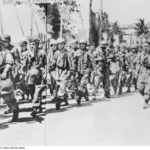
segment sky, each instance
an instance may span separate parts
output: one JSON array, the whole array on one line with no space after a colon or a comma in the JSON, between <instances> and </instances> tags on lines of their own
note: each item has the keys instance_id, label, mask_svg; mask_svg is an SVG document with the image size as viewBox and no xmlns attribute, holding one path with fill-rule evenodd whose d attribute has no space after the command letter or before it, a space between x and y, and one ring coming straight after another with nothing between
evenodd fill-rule
<instances>
[{"instance_id":1,"label":"sky","mask_svg":"<svg viewBox=\"0 0 150 150\"><path fill-rule=\"evenodd\" d=\"M23 36L21 30L21 29L17 15L14 5L3 5L2 10L1 8L2 13L3 27L3 33L11 35L13 43L14 42L16 42L22 40ZM25 36L30 36L31 22L31 9L29 5L19 5L15 8L17 8L18 13L21 24L22 27L24 32ZM45 33L45 26L41 20L40 20L39 16L35 13L35 19L33 23L33 34L37 35L39 29L39 32L44 33ZM1 29L0 31L0 36L1 34ZM36 25L37 22L37 27ZM36 20L36 24L35 22Z\"/></svg>"},{"instance_id":2,"label":"sky","mask_svg":"<svg viewBox=\"0 0 150 150\"><path fill-rule=\"evenodd\" d=\"M109 20L112 22L118 21L121 25L129 25L136 22L138 18L144 18L146 22L149 22L150 20L150 0L103 0L103 11L107 12L109 15ZM88 20L87 18L86 20L88 13L88 8L89 0L79 0L82 6L82 10L84 11L84 17L86 24ZM102 0L93 0L93 10L97 12L99 12L100 8L100 1Z\"/></svg>"}]
</instances>

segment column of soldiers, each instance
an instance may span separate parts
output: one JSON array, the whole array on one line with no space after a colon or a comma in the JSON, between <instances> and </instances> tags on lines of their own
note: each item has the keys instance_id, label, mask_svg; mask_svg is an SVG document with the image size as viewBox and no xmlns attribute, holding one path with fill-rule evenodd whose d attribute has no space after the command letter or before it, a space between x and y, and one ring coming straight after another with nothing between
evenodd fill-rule
<instances>
[{"instance_id":1,"label":"column of soldiers","mask_svg":"<svg viewBox=\"0 0 150 150\"><path fill-rule=\"evenodd\" d=\"M143 46L135 45L128 47L124 42L119 46L114 47L114 39L110 38L106 41L100 41L99 45L96 47L94 43L88 45L86 40L72 40L68 45L64 38L55 39L51 39L49 50L46 46L42 46L42 42L38 38L30 37L26 40L21 42L16 46L11 45L11 38L8 34L1 37L0 46L0 95L4 102L8 106L8 110L4 112L6 114L13 113L12 121L17 121L19 113L19 107L15 96L20 92L23 100L26 98L31 100L32 104L32 109L31 116L35 118L40 113L46 113L46 100L47 90L48 88L53 99L51 101L56 103L56 109L60 109L63 102L65 106L69 105L68 97L75 98L79 106L83 97L85 101L89 101L89 92L87 85L89 84L93 87L92 96L99 94L99 89L102 87L104 91L104 96L107 98L111 98L111 87L112 87L114 94L122 95L122 89L125 85L127 88L127 92L131 92L131 86L134 84L135 90L139 90L145 101L144 108L148 108L148 102L150 98L150 43L146 41Z\"/></svg>"}]
</instances>

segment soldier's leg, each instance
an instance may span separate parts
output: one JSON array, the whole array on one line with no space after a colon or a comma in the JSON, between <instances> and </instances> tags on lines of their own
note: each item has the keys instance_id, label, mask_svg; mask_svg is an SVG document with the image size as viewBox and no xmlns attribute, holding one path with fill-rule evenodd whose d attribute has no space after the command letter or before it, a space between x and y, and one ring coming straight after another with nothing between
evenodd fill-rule
<instances>
[{"instance_id":1,"label":"soldier's leg","mask_svg":"<svg viewBox=\"0 0 150 150\"><path fill-rule=\"evenodd\" d=\"M68 95L66 89L68 83L69 75L70 77L70 72L66 70L62 70L62 72L59 79L60 80L60 84L57 95L58 100L57 101L56 105L56 109L60 107L62 101L63 102L64 100L65 104L65 105L69 105L68 100Z\"/></svg>"},{"instance_id":2,"label":"soldier's leg","mask_svg":"<svg viewBox=\"0 0 150 150\"><path fill-rule=\"evenodd\" d=\"M31 100L33 100L35 91L35 85L31 84L29 85L28 86L29 91L31 98Z\"/></svg>"},{"instance_id":3,"label":"soldier's leg","mask_svg":"<svg viewBox=\"0 0 150 150\"><path fill-rule=\"evenodd\" d=\"M84 97L86 101L89 101L89 98L88 93L87 86L89 79L88 81L89 77L89 75L90 74L86 73L84 74L83 74L79 88L79 95L80 93L79 97Z\"/></svg>"},{"instance_id":4,"label":"soldier's leg","mask_svg":"<svg viewBox=\"0 0 150 150\"><path fill-rule=\"evenodd\" d=\"M122 91L124 79L125 76L123 71L122 70L119 74L118 83L118 89L119 89L118 93L119 95L122 94Z\"/></svg>"},{"instance_id":5,"label":"soldier's leg","mask_svg":"<svg viewBox=\"0 0 150 150\"><path fill-rule=\"evenodd\" d=\"M143 108L147 108L148 107L148 103L150 99L150 95L147 93L145 93L144 96L144 104Z\"/></svg>"},{"instance_id":6,"label":"soldier's leg","mask_svg":"<svg viewBox=\"0 0 150 150\"><path fill-rule=\"evenodd\" d=\"M109 77L110 79L110 74L108 70L106 68L104 71L103 87L105 92L105 96L108 98L110 98L110 82Z\"/></svg>"},{"instance_id":7,"label":"soldier's leg","mask_svg":"<svg viewBox=\"0 0 150 150\"><path fill-rule=\"evenodd\" d=\"M34 96L32 102L32 106L33 110L32 111L31 116L36 117L36 114L40 111L39 107L40 109L41 100L42 98L39 92L41 87L37 85L38 86L35 86Z\"/></svg>"},{"instance_id":8,"label":"soldier's leg","mask_svg":"<svg viewBox=\"0 0 150 150\"><path fill-rule=\"evenodd\" d=\"M17 121L19 113L19 108L17 102L15 98L14 92L1 96L3 97L3 99L8 106L11 111L13 112L13 116L12 121Z\"/></svg>"},{"instance_id":9,"label":"soldier's leg","mask_svg":"<svg viewBox=\"0 0 150 150\"><path fill-rule=\"evenodd\" d=\"M128 72L130 73L127 75L126 87L127 85L127 92L128 92L132 91L130 90L132 81L132 72Z\"/></svg>"},{"instance_id":10,"label":"soldier's leg","mask_svg":"<svg viewBox=\"0 0 150 150\"><path fill-rule=\"evenodd\" d=\"M111 79L111 82L114 92L115 95L117 93L118 81L118 77L115 75L113 75Z\"/></svg>"},{"instance_id":11,"label":"soldier's leg","mask_svg":"<svg viewBox=\"0 0 150 150\"><path fill-rule=\"evenodd\" d=\"M97 74L96 76L95 74L94 81L94 89L92 94L95 95L97 94L98 90L99 86L100 88L100 83L102 80L102 74L101 76Z\"/></svg>"}]
</instances>

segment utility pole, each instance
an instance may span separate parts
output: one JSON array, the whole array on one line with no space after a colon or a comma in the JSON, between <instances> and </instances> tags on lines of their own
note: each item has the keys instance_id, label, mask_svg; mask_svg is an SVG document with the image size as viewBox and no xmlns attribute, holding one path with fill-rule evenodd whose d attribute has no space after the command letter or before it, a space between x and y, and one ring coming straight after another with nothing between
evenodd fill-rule
<instances>
[{"instance_id":1,"label":"utility pole","mask_svg":"<svg viewBox=\"0 0 150 150\"><path fill-rule=\"evenodd\" d=\"M63 14L64 4L62 0L62 4L60 12L61 17L60 30L60 38L62 38L63 26Z\"/></svg>"},{"instance_id":2,"label":"utility pole","mask_svg":"<svg viewBox=\"0 0 150 150\"><path fill-rule=\"evenodd\" d=\"M92 30L92 0L90 0L89 5L89 43L90 45L93 41Z\"/></svg>"},{"instance_id":3,"label":"utility pole","mask_svg":"<svg viewBox=\"0 0 150 150\"><path fill-rule=\"evenodd\" d=\"M102 21L103 9L103 0L101 0L100 3L100 32L99 39L101 42L102 36Z\"/></svg>"},{"instance_id":4,"label":"utility pole","mask_svg":"<svg viewBox=\"0 0 150 150\"><path fill-rule=\"evenodd\" d=\"M3 6L3 1L1 0L0 3L0 25L1 31L1 35L3 35L3 8L2 4Z\"/></svg>"},{"instance_id":5,"label":"utility pole","mask_svg":"<svg viewBox=\"0 0 150 150\"><path fill-rule=\"evenodd\" d=\"M31 10L31 25L30 34L32 38L33 35L33 0L30 0Z\"/></svg>"}]
</instances>

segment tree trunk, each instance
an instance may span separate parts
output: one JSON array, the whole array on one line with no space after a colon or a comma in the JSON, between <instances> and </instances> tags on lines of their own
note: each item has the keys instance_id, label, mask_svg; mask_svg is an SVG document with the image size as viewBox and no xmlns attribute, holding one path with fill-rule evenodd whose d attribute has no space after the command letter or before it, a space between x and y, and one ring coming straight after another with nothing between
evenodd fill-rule
<instances>
[{"instance_id":1,"label":"tree trunk","mask_svg":"<svg viewBox=\"0 0 150 150\"><path fill-rule=\"evenodd\" d=\"M90 45L93 41L92 27L92 0L90 0L89 7L89 43Z\"/></svg>"}]
</instances>

